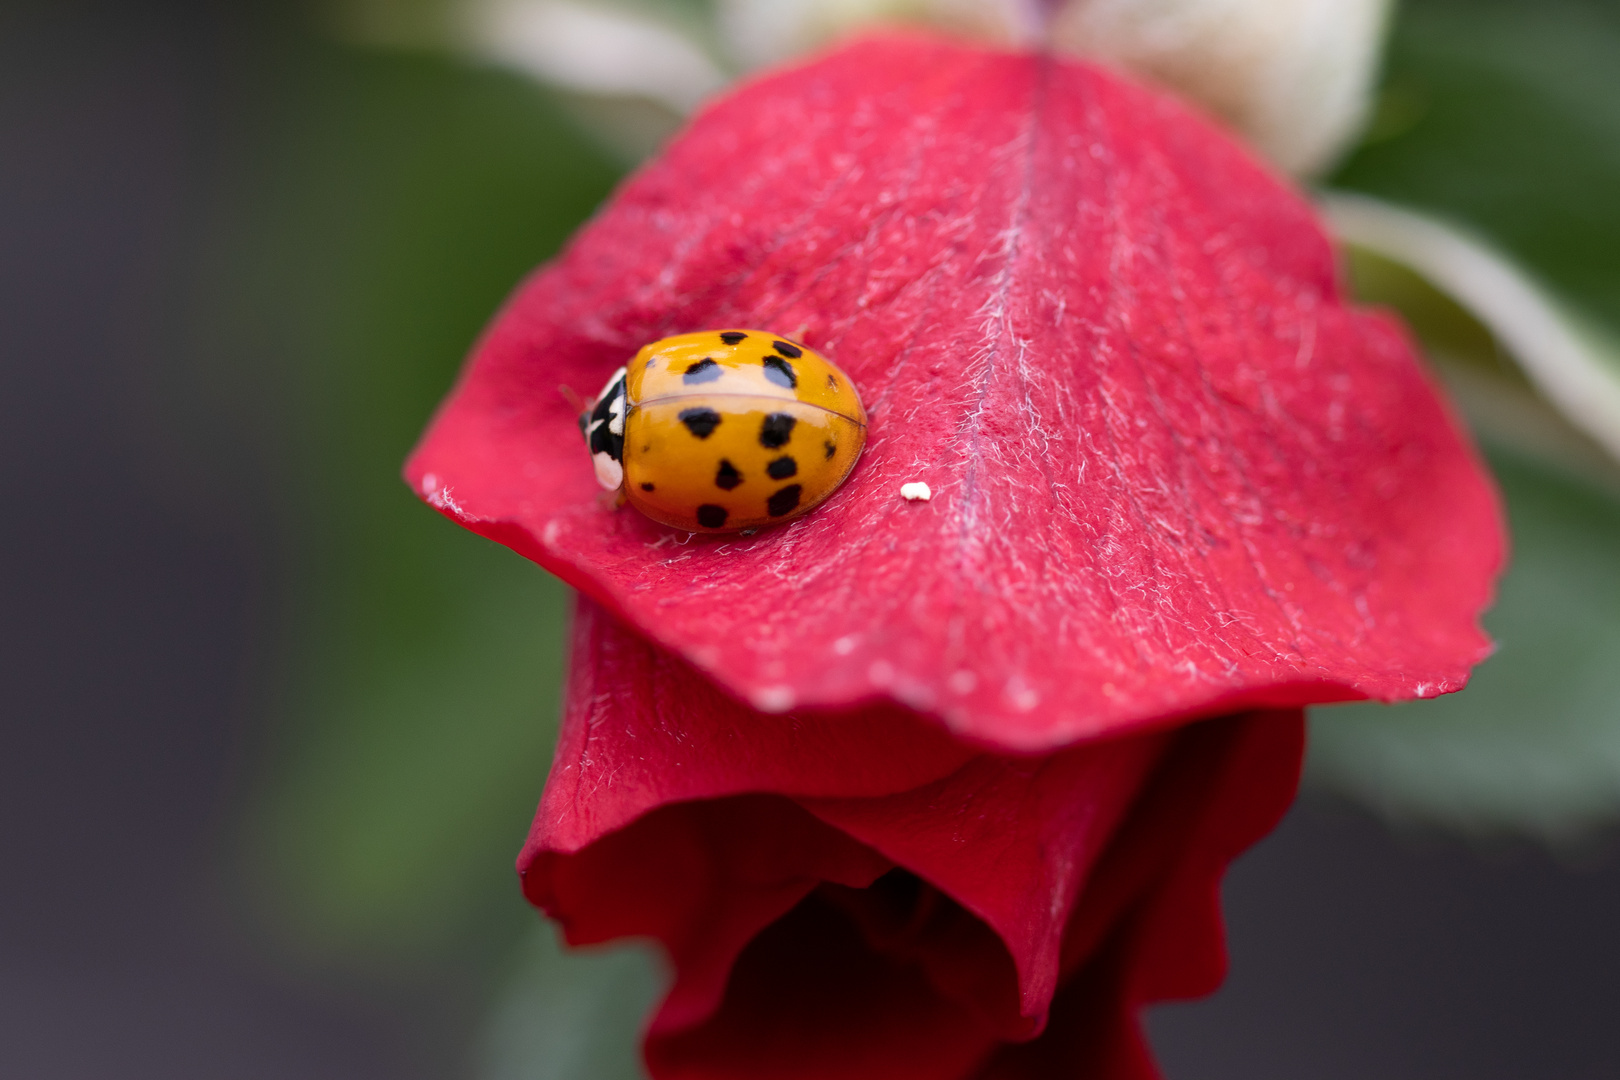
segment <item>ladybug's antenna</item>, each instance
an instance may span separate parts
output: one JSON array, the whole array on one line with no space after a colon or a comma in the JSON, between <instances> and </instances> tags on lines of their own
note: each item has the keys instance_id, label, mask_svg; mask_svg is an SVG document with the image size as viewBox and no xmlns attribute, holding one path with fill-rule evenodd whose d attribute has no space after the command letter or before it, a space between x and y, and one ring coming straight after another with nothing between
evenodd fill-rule
<instances>
[{"instance_id":1,"label":"ladybug's antenna","mask_svg":"<svg viewBox=\"0 0 1620 1080\"><path fill-rule=\"evenodd\" d=\"M582 413L588 410L591 403L582 397L569 386L560 384L557 389L576 413Z\"/></svg>"}]
</instances>

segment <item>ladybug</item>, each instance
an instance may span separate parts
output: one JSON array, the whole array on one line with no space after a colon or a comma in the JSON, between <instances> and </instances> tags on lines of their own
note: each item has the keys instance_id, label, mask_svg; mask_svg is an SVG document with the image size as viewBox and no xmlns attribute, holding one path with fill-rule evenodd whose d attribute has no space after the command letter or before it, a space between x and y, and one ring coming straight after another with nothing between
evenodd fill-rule
<instances>
[{"instance_id":1,"label":"ladybug","mask_svg":"<svg viewBox=\"0 0 1620 1080\"><path fill-rule=\"evenodd\" d=\"M651 519L689 532L728 532L791 520L820 504L844 481L865 445L866 415L852 380L830 361L794 341L761 330L703 331L666 338L643 347L627 366L618 370L579 420L601 486L614 491Z\"/></svg>"}]
</instances>

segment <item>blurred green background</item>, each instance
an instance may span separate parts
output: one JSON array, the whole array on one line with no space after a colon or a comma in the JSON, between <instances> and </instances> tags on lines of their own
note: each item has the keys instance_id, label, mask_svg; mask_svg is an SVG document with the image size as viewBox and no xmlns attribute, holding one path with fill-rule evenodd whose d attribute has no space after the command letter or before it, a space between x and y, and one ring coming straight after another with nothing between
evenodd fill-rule
<instances>
[{"instance_id":1,"label":"blurred green background","mask_svg":"<svg viewBox=\"0 0 1620 1080\"><path fill-rule=\"evenodd\" d=\"M1485 448L1507 501L1513 544L1512 564L1485 624L1500 646L1466 691L1448 698L1398 707L1362 706L1316 710L1310 777L1402 821L1434 823L1478 836L1525 833L1569 851L1599 843L1620 804L1620 467L1534 395L1490 335L1463 311L1403 269L1364 255L1352 260L1352 277L1364 298L1400 308L1419 335ZM1612 3L1413 2L1398 10L1378 107L1363 142L1328 183L1424 210L1471 230L1517 260L1575 312L1612 335L1620 324L1620 12Z\"/></svg>"},{"instance_id":2,"label":"blurred green background","mask_svg":"<svg viewBox=\"0 0 1620 1080\"><path fill-rule=\"evenodd\" d=\"M565 591L535 567L438 517L398 481L399 467L476 337L516 281L549 256L610 191L623 166L579 121L578 104L522 78L441 52L379 49L337 41L327 8L213 15L199 49L211 50L219 135L193 195L184 254L166 287L182 344L142 371L144 450L159 467L224 501L261 499L271 577L251 615L256 628L242 677L250 725L210 852L226 907L244 918L253 948L304 981L337 987L399 1017L420 1075L596 1080L637 1075L633 1035L660 979L654 959L634 948L565 957L521 898L512 869L544 778L555 728L567 603ZM1437 703L1321 709L1314 718L1310 783L1399 821L1480 837L1535 836L1567 856L1601 847L1620 804L1620 469L1539 400L1481 325L1409 271L1362 253L1350 261L1361 294L1405 311L1476 429L1509 504L1516 558L1487 624L1502 646L1468 691ZM1620 7L1569 0L1416 0L1398 10L1378 108L1364 141L1326 183L1442 215L1496 243L1584 315L1620 334ZM1176 1077L1258 1075L1244 1045L1192 1054L1173 1024L1154 1029ZM1330 823L1289 825L1273 859L1334 858ZM1490 1061L1453 1073L1406 1053L1400 1033L1380 1076L1499 1075ZM1233 912L1240 976L1244 935L1271 917L1261 899ZM0 20L13 43L51 23L48 8ZM1217 1010L1270 1000L1242 984ZM1528 855L1538 882L1565 872ZM1387 850L1358 832L1345 849ZM1410 853L1398 843L1380 857L1397 867ZM96 34L124 25L86 16ZM1555 1037L1531 1024L1526 1044Z\"/></svg>"},{"instance_id":3,"label":"blurred green background","mask_svg":"<svg viewBox=\"0 0 1620 1080\"><path fill-rule=\"evenodd\" d=\"M404 457L454 378L464 354L513 285L551 254L608 193L622 170L565 116L554 95L515 76L430 54L398 54L343 45L279 25L268 78L251 88L250 120L226 161L226 184L196 284L200 365L179 377L209 390L185 425L198 433L195 454L243 432L268 463L281 513L284 574L265 707L275 719L239 830L243 890L283 953L375 983L431 983L439 1015L430 1039L463 1044L477 1074L494 1078L635 1075L635 1033L653 986L652 961L633 950L570 966L517 890L513 862L526 834L554 742L568 597L550 575L438 517L398 479ZM525 968L571 973L569 1000L628 986L620 1023L583 1024L546 1005L548 986ZM540 1059L519 1052L537 1037L551 1049ZM531 1011L494 1001L502 988Z\"/></svg>"}]
</instances>

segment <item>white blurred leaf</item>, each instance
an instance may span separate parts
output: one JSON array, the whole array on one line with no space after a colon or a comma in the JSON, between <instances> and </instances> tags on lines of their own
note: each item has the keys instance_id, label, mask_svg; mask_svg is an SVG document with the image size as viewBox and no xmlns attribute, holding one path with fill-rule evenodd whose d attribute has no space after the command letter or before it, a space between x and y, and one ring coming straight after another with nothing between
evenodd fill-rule
<instances>
[{"instance_id":1,"label":"white blurred leaf","mask_svg":"<svg viewBox=\"0 0 1620 1080\"><path fill-rule=\"evenodd\" d=\"M1037 0L720 0L722 36L740 67L778 62L881 22L904 22L926 25L998 44L1036 46L1044 42L1062 52L1094 58L1173 89L1222 118L1284 170L1300 174L1315 173L1330 164L1358 132L1367 108L1390 0L1071 0L1050 4Z\"/></svg>"},{"instance_id":2,"label":"white blurred leaf","mask_svg":"<svg viewBox=\"0 0 1620 1080\"><path fill-rule=\"evenodd\" d=\"M726 83L727 77L696 43L674 26L646 15L601 5L554 0L476 0L465 9L466 34L471 48L486 57L571 91L608 96L647 98L685 114Z\"/></svg>"},{"instance_id":3,"label":"white blurred leaf","mask_svg":"<svg viewBox=\"0 0 1620 1080\"><path fill-rule=\"evenodd\" d=\"M925 25L1000 45L1028 45L1038 42L1043 35L1043 6L1033 0L718 0L717 10L721 36L739 66L749 68L782 62L868 27L888 23Z\"/></svg>"},{"instance_id":4,"label":"white blurred leaf","mask_svg":"<svg viewBox=\"0 0 1620 1080\"><path fill-rule=\"evenodd\" d=\"M438 34L449 43L571 91L615 97L644 96L684 114L735 74L783 62L881 24L914 24L1003 46L1049 47L1104 62L1170 88L1224 120L1285 171L1309 175L1331 164L1359 130L1367 108L1390 0L715 0L687 5L680 19L650 0L397 0L346 0L345 26L368 40L396 44Z\"/></svg>"},{"instance_id":5,"label":"white blurred leaf","mask_svg":"<svg viewBox=\"0 0 1620 1080\"><path fill-rule=\"evenodd\" d=\"M1295 175L1312 175L1329 166L1359 132L1368 108L1390 4L1389 0L1068 0L1058 8L1050 34L1060 50L1096 57L1168 86L1226 120L1278 166Z\"/></svg>"},{"instance_id":6,"label":"white blurred leaf","mask_svg":"<svg viewBox=\"0 0 1620 1080\"><path fill-rule=\"evenodd\" d=\"M1512 261L1472 235L1435 217L1364 196L1331 192L1321 195L1321 205L1339 238L1410 267L1458 302L1495 335L1537 389L1573 423L1620 459L1620 355L1594 327L1586 326Z\"/></svg>"}]
</instances>

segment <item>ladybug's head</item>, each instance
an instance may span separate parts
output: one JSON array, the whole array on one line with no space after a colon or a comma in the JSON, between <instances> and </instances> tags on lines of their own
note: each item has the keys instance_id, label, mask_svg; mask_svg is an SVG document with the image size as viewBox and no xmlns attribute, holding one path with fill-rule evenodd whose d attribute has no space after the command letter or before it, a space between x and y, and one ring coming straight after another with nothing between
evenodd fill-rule
<instances>
[{"instance_id":1,"label":"ladybug's head","mask_svg":"<svg viewBox=\"0 0 1620 1080\"><path fill-rule=\"evenodd\" d=\"M580 418L580 427L593 460L597 477L603 487L612 490L619 488L623 478L623 438L626 413L626 369L619 368L589 408Z\"/></svg>"}]
</instances>

